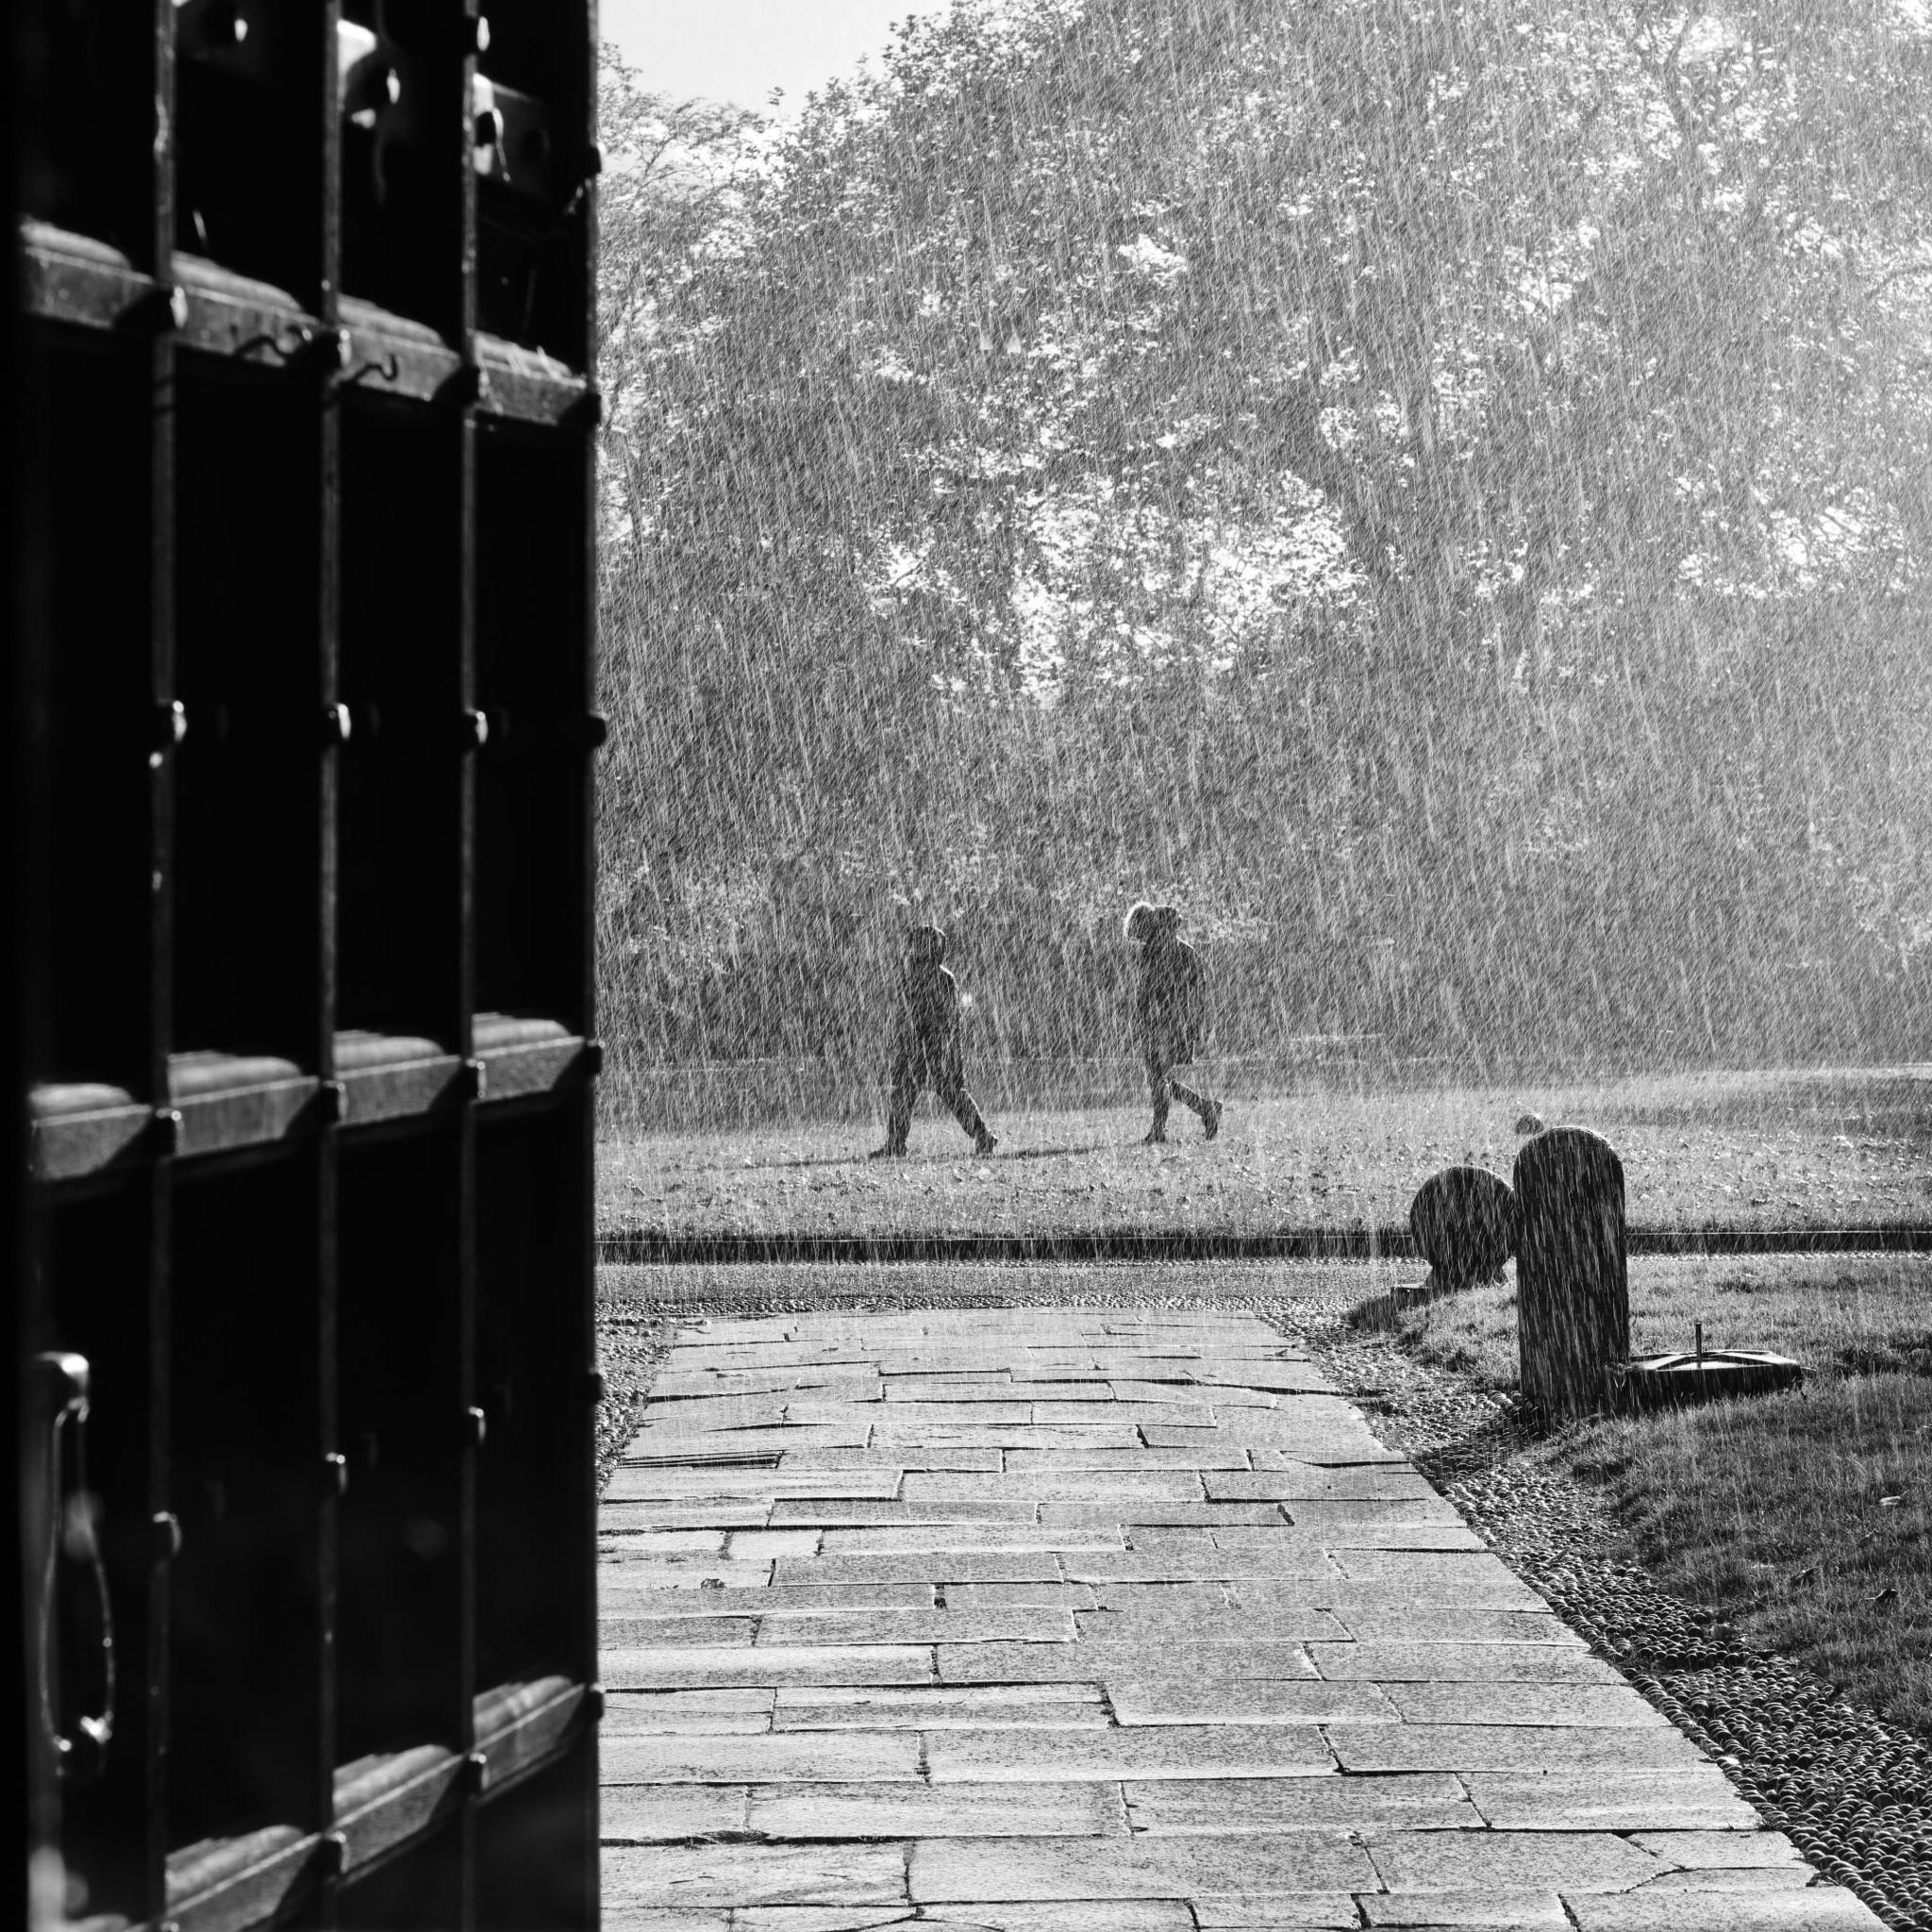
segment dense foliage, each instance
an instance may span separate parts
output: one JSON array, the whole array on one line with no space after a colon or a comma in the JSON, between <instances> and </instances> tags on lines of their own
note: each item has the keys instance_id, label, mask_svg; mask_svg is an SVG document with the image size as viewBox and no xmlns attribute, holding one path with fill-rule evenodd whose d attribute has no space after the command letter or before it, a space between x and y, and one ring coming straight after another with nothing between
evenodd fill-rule
<instances>
[{"instance_id":1,"label":"dense foliage","mask_svg":"<svg viewBox=\"0 0 1932 1932\"><path fill-rule=\"evenodd\" d=\"M1417 1051L1567 1063L1909 1053L1932 1003L1932 676L1925 651L1932 508L1932 25L1923 0L1765 0L1699 14L1638 0L1020 0L908 25L886 59L781 125L655 99L614 63L607 75L604 652L613 737L602 772L604 1030L642 1059L874 1054L882 980L912 906L952 927L985 1053L1105 1054L1124 1027L1119 912L1139 894L1182 903L1220 984L1223 1050L1269 1053L1283 1035L1373 1027Z\"/></svg>"}]
</instances>

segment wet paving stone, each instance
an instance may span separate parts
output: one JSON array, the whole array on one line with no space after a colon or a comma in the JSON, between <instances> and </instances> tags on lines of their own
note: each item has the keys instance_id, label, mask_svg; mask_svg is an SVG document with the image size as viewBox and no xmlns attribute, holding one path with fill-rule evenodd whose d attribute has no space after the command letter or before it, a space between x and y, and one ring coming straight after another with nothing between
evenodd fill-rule
<instances>
[{"instance_id":1,"label":"wet paving stone","mask_svg":"<svg viewBox=\"0 0 1932 1932\"><path fill-rule=\"evenodd\" d=\"M801 1314L682 1333L600 1513L606 1925L649 1932L1191 1932L1386 1925L1867 1932L1879 1922L1744 1803L1703 1745L1591 1647L1340 1391L1345 1378L1248 1315L1005 1307L925 1315ZM716 1466L757 1440L758 1462Z\"/></svg>"}]
</instances>

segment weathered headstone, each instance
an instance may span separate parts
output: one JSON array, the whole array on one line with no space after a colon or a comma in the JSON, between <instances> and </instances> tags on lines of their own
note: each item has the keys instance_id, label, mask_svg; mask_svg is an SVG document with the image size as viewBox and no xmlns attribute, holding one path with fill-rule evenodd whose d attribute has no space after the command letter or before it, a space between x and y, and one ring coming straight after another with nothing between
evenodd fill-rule
<instances>
[{"instance_id":1,"label":"weathered headstone","mask_svg":"<svg viewBox=\"0 0 1932 1932\"><path fill-rule=\"evenodd\" d=\"M1408 1223L1419 1250L1431 1265L1436 1289L1455 1291L1497 1277L1515 1246L1515 1201L1508 1184L1499 1175L1480 1167L1462 1165L1449 1168L1426 1179L1410 1205Z\"/></svg>"},{"instance_id":2,"label":"weathered headstone","mask_svg":"<svg viewBox=\"0 0 1932 1932\"><path fill-rule=\"evenodd\" d=\"M1530 1139L1519 1152L1513 1171L1517 1213L1517 1288L1521 1392L1526 1406L1552 1420L1610 1410L1619 1405L1629 1341L1624 1172L1620 1158L1606 1139L1583 1127L1557 1126Z\"/></svg>"}]
</instances>

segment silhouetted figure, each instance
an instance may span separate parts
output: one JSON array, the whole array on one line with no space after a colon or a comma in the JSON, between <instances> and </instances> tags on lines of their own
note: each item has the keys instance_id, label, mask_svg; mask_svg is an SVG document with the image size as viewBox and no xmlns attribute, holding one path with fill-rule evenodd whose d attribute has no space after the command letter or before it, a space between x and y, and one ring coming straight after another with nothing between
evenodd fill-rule
<instances>
[{"instance_id":1,"label":"silhouetted figure","mask_svg":"<svg viewBox=\"0 0 1932 1932\"><path fill-rule=\"evenodd\" d=\"M1139 903L1132 908L1124 924L1124 937L1142 947L1141 970L1136 998L1136 1017L1147 1067L1153 1108L1153 1122L1146 1143L1164 1142L1170 1100L1176 1099L1201 1116L1208 1140L1217 1135L1222 1112L1221 1104L1172 1080L1173 1067L1192 1061L1204 1028L1205 974L1195 951L1178 937L1180 915L1177 908Z\"/></svg>"},{"instance_id":2,"label":"silhouetted figure","mask_svg":"<svg viewBox=\"0 0 1932 1932\"><path fill-rule=\"evenodd\" d=\"M942 929L928 924L909 932L894 1037L886 1143L870 1158L902 1157L906 1152L913 1103L921 1088L929 1085L973 1139L977 1155L990 1154L997 1144L964 1083L960 997L954 975L942 965L946 942Z\"/></svg>"}]
</instances>

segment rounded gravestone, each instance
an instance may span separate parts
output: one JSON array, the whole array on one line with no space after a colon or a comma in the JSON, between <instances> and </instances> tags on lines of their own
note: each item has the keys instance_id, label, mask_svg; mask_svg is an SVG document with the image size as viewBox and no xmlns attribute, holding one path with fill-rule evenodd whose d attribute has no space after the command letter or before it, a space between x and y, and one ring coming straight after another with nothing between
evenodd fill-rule
<instances>
[{"instance_id":1,"label":"rounded gravestone","mask_svg":"<svg viewBox=\"0 0 1932 1932\"><path fill-rule=\"evenodd\" d=\"M1522 1397L1528 1407L1555 1420L1610 1410L1619 1406L1629 1336L1624 1174L1620 1158L1606 1139L1581 1126L1557 1126L1533 1137L1519 1151L1513 1172L1517 1211L1517 1299Z\"/></svg>"},{"instance_id":2,"label":"rounded gravestone","mask_svg":"<svg viewBox=\"0 0 1932 1932\"><path fill-rule=\"evenodd\" d=\"M1454 1291L1496 1278L1515 1247L1515 1201L1507 1182L1484 1168L1464 1165L1448 1168L1425 1180L1411 1203L1407 1219L1419 1250L1430 1263L1437 1288Z\"/></svg>"}]
</instances>

